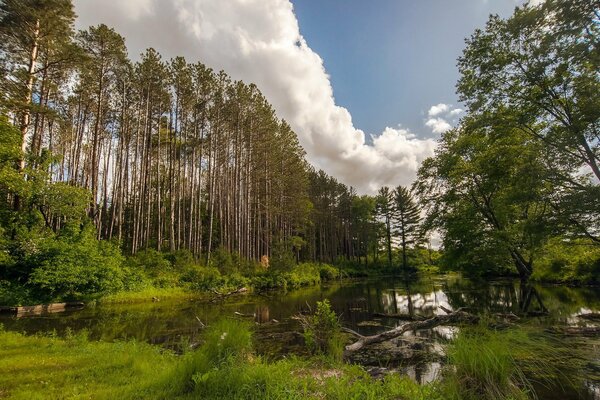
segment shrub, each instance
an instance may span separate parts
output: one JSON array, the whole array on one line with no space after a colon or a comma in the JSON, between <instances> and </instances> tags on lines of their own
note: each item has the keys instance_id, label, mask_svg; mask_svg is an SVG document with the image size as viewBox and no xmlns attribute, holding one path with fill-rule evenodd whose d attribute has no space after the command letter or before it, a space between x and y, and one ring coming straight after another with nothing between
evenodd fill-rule
<instances>
[{"instance_id":1,"label":"shrub","mask_svg":"<svg viewBox=\"0 0 600 400\"><path fill-rule=\"evenodd\" d=\"M287 286L294 287L298 287L318 284L321 280L319 269L317 265L309 263L305 263L295 266L292 271L286 274Z\"/></svg>"},{"instance_id":2,"label":"shrub","mask_svg":"<svg viewBox=\"0 0 600 400\"><path fill-rule=\"evenodd\" d=\"M219 247L218 249L211 253L210 266L218 269L221 274L226 275L235 273L239 271L239 266L234 259L234 256L223 247Z\"/></svg>"},{"instance_id":3,"label":"shrub","mask_svg":"<svg viewBox=\"0 0 600 400\"><path fill-rule=\"evenodd\" d=\"M281 272L288 272L293 270L297 263L293 252L288 244L282 241L276 241L273 245L271 257L269 261L269 268L274 271Z\"/></svg>"},{"instance_id":4,"label":"shrub","mask_svg":"<svg viewBox=\"0 0 600 400\"><path fill-rule=\"evenodd\" d=\"M600 249L590 241L581 239L570 241L564 240L561 238L554 238L547 243L543 250L542 256L536 265L533 277L536 279L555 281L565 281L585 283L600 282Z\"/></svg>"},{"instance_id":5,"label":"shrub","mask_svg":"<svg viewBox=\"0 0 600 400\"><path fill-rule=\"evenodd\" d=\"M0 280L0 306L15 306L28 305L32 303L32 296L29 289L22 285L12 282L8 281Z\"/></svg>"},{"instance_id":6,"label":"shrub","mask_svg":"<svg viewBox=\"0 0 600 400\"><path fill-rule=\"evenodd\" d=\"M309 351L313 354L326 354L336 359L341 359L343 343L341 339L340 328L341 327L339 319L332 309L329 300L326 299L321 302L317 302L316 310L314 314L307 316L300 316L300 322L303 328L305 343Z\"/></svg>"},{"instance_id":7,"label":"shrub","mask_svg":"<svg viewBox=\"0 0 600 400\"><path fill-rule=\"evenodd\" d=\"M184 271L181 277L181 281L188 284L193 290L206 290L217 287L222 286L224 282L224 280L219 271L219 270L213 267L207 267L193 266Z\"/></svg>"},{"instance_id":8,"label":"shrub","mask_svg":"<svg viewBox=\"0 0 600 400\"><path fill-rule=\"evenodd\" d=\"M181 249L165 254L164 258L169 261L172 268L177 271L184 271L188 269L197 265L197 263L192 252L186 249Z\"/></svg>"},{"instance_id":9,"label":"shrub","mask_svg":"<svg viewBox=\"0 0 600 400\"><path fill-rule=\"evenodd\" d=\"M123 258L118 247L109 242L96 240L95 229L88 225L82 229L72 228L66 230L57 237L48 239L42 242L39 250L28 262L37 266L33 271L28 282L43 296L52 299L72 299L91 294L108 294L123 289L123 279L125 275L121 266Z\"/></svg>"},{"instance_id":10,"label":"shrub","mask_svg":"<svg viewBox=\"0 0 600 400\"><path fill-rule=\"evenodd\" d=\"M339 278L340 274L339 270L336 268L328 264L320 264L319 267L319 274L321 278L322 281L333 280Z\"/></svg>"}]
</instances>

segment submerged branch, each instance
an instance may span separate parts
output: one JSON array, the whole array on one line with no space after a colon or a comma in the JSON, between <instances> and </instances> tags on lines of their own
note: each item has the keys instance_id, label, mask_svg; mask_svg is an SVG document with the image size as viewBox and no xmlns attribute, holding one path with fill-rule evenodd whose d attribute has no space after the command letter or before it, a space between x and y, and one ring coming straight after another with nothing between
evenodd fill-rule
<instances>
[{"instance_id":1,"label":"submerged branch","mask_svg":"<svg viewBox=\"0 0 600 400\"><path fill-rule=\"evenodd\" d=\"M391 330L375 335L363 337L354 343L345 347L346 354L352 353L361 349L367 345L378 343L393 339L401 335L405 332L414 330L429 329L442 325L447 325L462 324L466 323L471 324L479 322L479 317L459 309L453 312L441 307L446 312L450 312L446 315L439 315L425 320L406 323Z\"/></svg>"}]
</instances>

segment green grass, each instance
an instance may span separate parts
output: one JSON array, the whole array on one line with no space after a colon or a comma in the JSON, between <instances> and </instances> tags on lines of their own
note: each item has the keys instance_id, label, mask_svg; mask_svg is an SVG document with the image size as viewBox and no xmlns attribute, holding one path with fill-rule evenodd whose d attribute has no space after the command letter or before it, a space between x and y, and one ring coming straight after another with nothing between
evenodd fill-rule
<instances>
[{"instance_id":1,"label":"green grass","mask_svg":"<svg viewBox=\"0 0 600 400\"><path fill-rule=\"evenodd\" d=\"M557 383L551 381L561 374L554 362L566 358L564 354L554 346L548 337L531 332L525 328L496 331L490 329L483 323L478 327L463 328L456 339L450 343L447 350L448 364L443 379L440 383L440 390L444 393L443 397L450 400L516 400L536 398L533 381L533 376L541 385L550 386Z\"/></svg>"},{"instance_id":2,"label":"green grass","mask_svg":"<svg viewBox=\"0 0 600 400\"><path fill-rule=\"evenodd\" d=\"M208 295L204 292L198 292L182 287L159 288L153 287L149 287L138 291L124 291L102 297L98 301L99 303L106 304L127 304L145 302L156 301L155 298L160 301L169 300L174 300L192 298L201 298Z\"/></svg>"},{"instance_id":3,"label":"green grass","mask_svg":"<svg viewBox=\"0 0 600 400\"><path fill-rule=\"evenodd\" d=\"M2 332L0 336L0 398L31 400L74 399L110 399L145 398L145 394L158 399L164 392L153 384L158 379L167 377L178 361L175 356L159 349L143 343L129 342L108 343L104 342L89 342L83 334L65 339L35 336L28 337L18 333Z\"/></svg>"},{"instance_id":4,"label":"green grass","mask_svg":"<svg viewBox=\"0 0 600 400\"><path fill-rule=\"evenodd\" d=\"M414 400L435 399L432 386L421 387L405 377L395 375L376 382L360 367L341 364L324 358L302 359L292 358L271 362L253 355L249 327L232 320L224 320L211 326L204 335L205 343L196 351L179 356L150 345L133 342L91 342L83 335L64 338L32 336L0 331L0 398L15 399L222 399L395 399Z\"/></svg>"}]
</instances>

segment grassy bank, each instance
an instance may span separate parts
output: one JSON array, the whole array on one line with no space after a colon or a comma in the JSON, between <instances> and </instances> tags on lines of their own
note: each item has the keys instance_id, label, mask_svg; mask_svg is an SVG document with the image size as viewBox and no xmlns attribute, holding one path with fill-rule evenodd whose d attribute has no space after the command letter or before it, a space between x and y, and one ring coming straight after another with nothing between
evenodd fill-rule
<instances>
[{"instance_id":1,"label":"grassy bank","mask_svg":"<svg viewBox=\"0 0 600 400\"><path fill-rule=\"evenodd\" d=\"M391 376L382 381L374 381L361 367L345 365L323 358L304 360L292 358L270 363L252 354L251 335L247 328L229 320L213 325L205 335L206 343L196 351L179 356L149 345L133 342L104 343L90 341L83 335L62 338L37 336L29 337L18 333L0 332L0 397L10 399L165 399L371 399L400 399L413 400L433 398L433 387L420 387L405 377Z\"/></svg>"},{"instance_id":2,"label":"grassy bank","mask_svg":"<svg viewBox=\"0 0 600 400\"><path fill-rule=\"evenodd\" d=\"M26 336L20 333L0 331L0 398L13 399L281 399L336 399L467 400L532 399L538 387L561 394L566 388L581 387L583 358L578 359L571 349L558 346L550 339L525 328L515 328L499 331L489 329L487 323L474 327L464 327L447 348L447 363L433 383L422 386L399 374L391 374L380 380L374 380L361 366L345 364L329 351L309 358L288 357L277 361L270 361L253 353L251 325L236 320L224 319L214 323L203 332L201 345L193 352L188 345L182 345L183 355L178 355L159 347L134 341L108 342L90 341L84 333L66 335L60 338L53 335Z\"/></svg>"}]
</instances>

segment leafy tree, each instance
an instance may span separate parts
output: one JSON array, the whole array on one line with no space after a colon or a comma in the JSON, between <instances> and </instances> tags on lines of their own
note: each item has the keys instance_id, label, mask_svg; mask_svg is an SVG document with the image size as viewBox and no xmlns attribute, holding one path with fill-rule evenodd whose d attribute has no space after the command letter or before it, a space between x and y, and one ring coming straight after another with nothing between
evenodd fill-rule
<instances>
[{"instance_id":1,"label":"leafy tree","mask_svg":"<svg viewBox=\"0 0 600 400\"><path fill-rule=\"evenodd\" d=\"M596 0L547 0L539 7L524 6L516 9L515 14L506 20L493 15L484 29L476 31L469 40L459 63L461 78L458 84L458 92L472 114L483 116L491 113L495 118L494 125L510 127L523 132L545 149L547 173L543 178L556 189L548 205L557 211L557 216L578 236L585 236L599 244L600 220L597 210L600 206L600 189L594 181L600 179L599 157L600 131L600 77L598 73L600 33L598 18L600 14L600 3Z\"/></svg>"},{"instance_id":2,"label":"leafy tree","mask_svg":"<svg viewBox=\"0 0 600 400\"><path fill-rule=\"evenodd\" d=\"M393 192L393 197L394 201L393 206L395 211L394 218L392 222L396 233L399 235L400 239L402 255L402 266L404 271L407 271L408 263L407 245L415 244L421 239L420 230L420 210L415 201L409 189L399 185Z\"/></svg>"},{"instance_id":3,"label":"leafy tree","mask_svg":"<svg viewBox=\"0 0 600 400\"><path fill-rule=\"evenodd\" d=\"M416 190L428 209L427 223L429 227L440 229L444 235L443 242L446 260L468 269L491 268L486 263L491 262L500 268L506 266L508 260L512 260L521 277L526 280L532 273L534 262L546 240L555 232L555 219L549 203L554 188L543 179L546 173L545 158L540 143L521 130L510 127L490 126L474 117L463 120L461 126L444 134L435 157L427 160L420 169Z\"/></svg>"}]
</instances>

